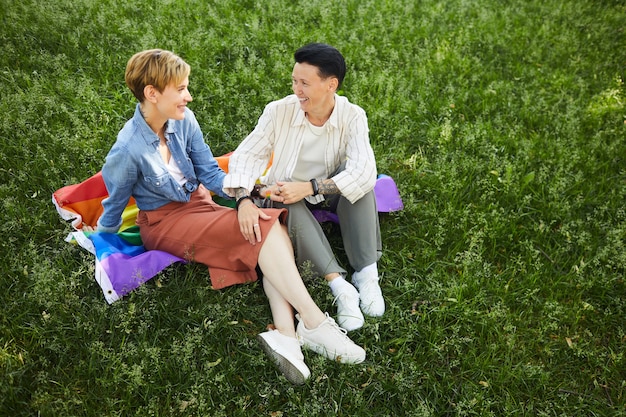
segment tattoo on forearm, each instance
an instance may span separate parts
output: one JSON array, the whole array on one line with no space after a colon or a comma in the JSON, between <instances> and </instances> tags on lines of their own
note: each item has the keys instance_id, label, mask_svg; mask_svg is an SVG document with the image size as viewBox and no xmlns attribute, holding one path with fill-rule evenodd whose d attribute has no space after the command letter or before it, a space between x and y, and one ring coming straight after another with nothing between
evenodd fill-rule
<instances>
[{"instance_id":1,"label":"tattoo on forearm","mask_svg":"<svg viewBox=\"0 0 626 417\"><path fill-rule=\"evenodd\" d=\"M237 188L235 192L235 199L238 200L243 197L248 196L249 194L248 190L245 188Z\"/></svg>"},{"instance_id":2,"label":"tattoo on forearm","mask_svg":"<svg viewBox=\"0 0 626 417\"><path fill-rule=\"evenodd\" d=\"M336 194L340 194L340 191L332 179L326 179L319 181L318 179L319 194L329 195Z\"/></svg>"}]
</instances>

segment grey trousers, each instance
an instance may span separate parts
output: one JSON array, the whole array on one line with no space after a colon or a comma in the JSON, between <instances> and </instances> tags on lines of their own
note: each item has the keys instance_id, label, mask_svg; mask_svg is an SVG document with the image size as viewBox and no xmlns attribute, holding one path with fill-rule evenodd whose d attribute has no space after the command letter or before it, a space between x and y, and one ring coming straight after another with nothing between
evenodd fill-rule
<instances>
[{"instance_id":1,"label":"grey trousers","mask_svg":"<svg viewBox=\"0 0 626 417\"><path fill-rule=\"evenodd\" d=\"M335 272L346 275L346 270L340 266L319 223L310 210L319 209L329 210L337 214L344 248L350 265L355 271L359 271L365 267L378 261L382 253L382 247L379 221L374 192L372 191L353 204L341 195L331 196L321 203L316 205L311 204L304 200L291 205L274 204L274 207L284 207L288 209L287 224L290 236L294 246L297 264L301 266L309 261L312 265L314 272L322 276Z\"/></svg>"}]
</instances>

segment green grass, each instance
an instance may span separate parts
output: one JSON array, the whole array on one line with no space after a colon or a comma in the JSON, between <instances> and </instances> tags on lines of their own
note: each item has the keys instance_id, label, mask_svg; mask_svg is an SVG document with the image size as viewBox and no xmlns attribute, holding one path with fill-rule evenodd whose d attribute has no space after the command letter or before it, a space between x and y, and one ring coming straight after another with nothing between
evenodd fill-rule
<instances>
[{"instance_id":1,"label":"green grass","mask_svg":"<svg viewBox=\"0 0 626 417\"><path fill-rule=\"evenodd\" d=\"M335 416L613 416L626 415L626 90L626 4L619 0L347 1L163 1L129 2L78 0L0 0L0 234L0 416ZM140 49L159 47L175 50L191 64L191 105L216 155L230 151L250 132L266 103L289 93L293 50L310 40L335 44L346 56L349 72L341 92L367 111L379 171L395 178L405 203L405 210L380 217L385 249L380 267L389 311L350 335L369 352L365 365L343 366L306 352L313 379L303 387L293 387L279 375L254 340L272 318L263 293L258 284L213 291L205 268L197 265L173 266L129 296L109 307L93 279L92 256L62 240L70 229L56 214L49 197L57 188L81 181L98 171L123 122L132 115L134 100L122 82L126 60ZM328 288L318 279L307 282L321 308L334 312Z\"/></svg>"}]
</instances>

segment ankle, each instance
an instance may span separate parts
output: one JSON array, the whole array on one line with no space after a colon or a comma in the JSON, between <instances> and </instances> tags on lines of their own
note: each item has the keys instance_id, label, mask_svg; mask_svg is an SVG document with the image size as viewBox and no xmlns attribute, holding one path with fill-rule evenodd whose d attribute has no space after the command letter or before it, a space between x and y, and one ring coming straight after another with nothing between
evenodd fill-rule
<instances>
[{"instance_id":1,"label":"ankle","mask_svg":"<svg viewBox=\"0 0 626 417\"><path fill-rule=\"evenodd\" d=\"M378 280L378 274L377 263L373 263L363 268L359 271L355 271L352 275L352 282L357 285L363 282L371 280Z\"/></svg>"},{"instance_id":2,"label":"ankle","mask_svg":"<svg viewBox=\"0 0 626 417\"><path fill-rule=\"evenodd\" d=\"M336 296L340 293L342 289L351 284L342 277L344 276L339 275L339 276L331 281L327 282L334 296Z\"/></svg>"},{"instance_id":3,"label":"ankle","mask_svg":"<svg viewBox=\"0 0 626 417\"><path fill-rule=\"evenodd\" d=\"M275 327L275 330L279 332L281 335L292 338L296 338L296 334L295 329L296 328L289 330L283 328Z\"/></svg>"},{"instance_id":4,"label":"ankle","mask_svg":"<svg viewBox=\"0 0 626 417\"><path fill-rule=\"evenodd\" d=\"M329 283L338 278L342 278L343 276L343 275L337 272L333 272L324 276L325 280Z\"/></svg>"},{"instance_id":5,"label":"ankle","mask_svg":"<svg viewBox=\"0 0 626 417\"><path fill-rule=\"evenodd\" d=\"M322 312L321 315L317 314L311 315L306 315L304 316L300 314L299 319L307 330L312 330L318 327L323 323L327 316Z\"/></svg>"},{"instance_id":6,"label":"ankle","mask_svg":"<svg viewBox=\"0 0 626 417\"><path fill-rule=\"evenodd\" d=\"M378 274L377 265L377 263L376 262L362 268L360 271L357 272L361 273L367 273Z\"/></svg>"}]
</instances>

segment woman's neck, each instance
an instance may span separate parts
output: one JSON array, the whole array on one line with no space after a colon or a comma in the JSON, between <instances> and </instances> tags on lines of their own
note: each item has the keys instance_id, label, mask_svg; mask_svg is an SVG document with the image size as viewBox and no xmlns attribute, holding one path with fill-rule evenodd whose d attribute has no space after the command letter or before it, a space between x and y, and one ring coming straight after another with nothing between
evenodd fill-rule
<instances>
[{"instance_id":1,"label":"woman's neck","mask_svg":"<svg viewBox=\"0 0 626 417\"><path fill-rule=\"evenodd\" d=\"M167 119L163 120L160 118L154 116L155 111L149 103L141 103L140 106L140 111L144 119L148 125L154 133L160 136L164 130Z\"/></svg>"}]
</instances>

